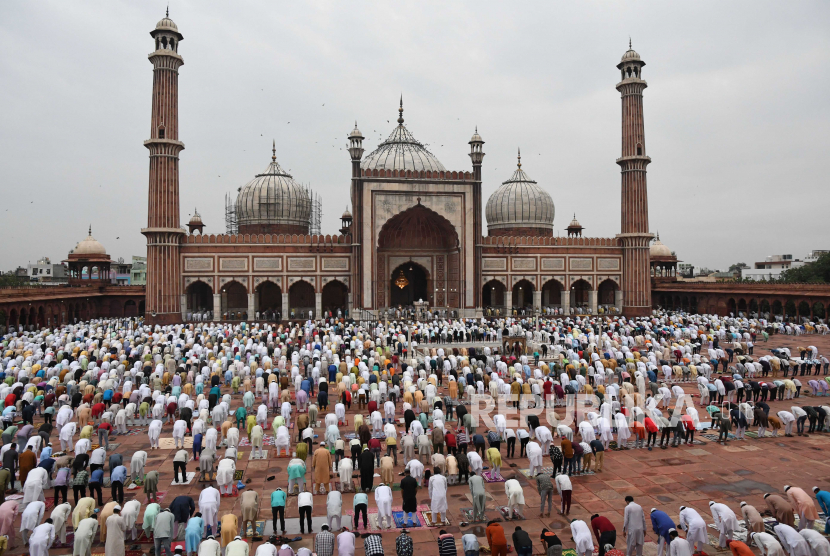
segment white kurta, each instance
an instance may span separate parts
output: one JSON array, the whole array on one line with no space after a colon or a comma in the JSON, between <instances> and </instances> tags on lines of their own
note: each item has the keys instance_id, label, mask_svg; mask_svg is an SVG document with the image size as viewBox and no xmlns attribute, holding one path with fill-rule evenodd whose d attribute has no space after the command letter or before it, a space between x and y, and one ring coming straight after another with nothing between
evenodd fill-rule
<instances>
[{"instance_id":1,"label":"white kurta","mask_svg":"<svg viewBox=\"0 0 830 556\"><path fill-rule=\"evenodd\" d=\"M216 475L216 479L218 484L223 486L231 483L236 469L234 459L224 458L219 463Z\"/></svg>"},{"instance_id":2,"label":"white kurta","mask_svg":"<svg viewBox=\"0 0 830 556\"><path fill-rule=\"evenodd\" d=\"M522 505L526 503L523 495L523 489L520 483L515 479L510 479L505 482L505 492L508 498L508 505Z\"/></svg>"},{"instance_id":3,"label":"white kurta","mask_svg":"<svg viewBox=\"0 0 830 556\"><path fill-rule=\"evenodd\" d=\"M543 458L544 454L540 445L534 441L529 441L526 447L526 451L531 467L542 467L543 463Z\"/></svg>"},{"instance_id":4,"label":"white kurta","mask_svg":"<svg viewBox=\"0 0 830 556\"><path fill-rule=\"evenodd\" d=\"M29 556L48 556L48 551L55 539L55 529L53 524L45 523L36 527L29 539Z\"/></svg>"},{"instance_id":5,"label":"white kurta","mask_svg":"<svg viewBox=\"0 0 830 556\"><path fill-rule=\"evenodd\" d=\"M447 496L447 479L442 475L433 475L429 481L428 489L431 500L431 511L434 513L441 513L442 515L446 513L448 508L446 494Z\"/></svg>"},{"instance_id":6,"label":"white kurta","mask_svg":"<svg viewBox=\"0 0 830 556\"><path fill-rule=\"evenodd\" d=\"M39 525L43 517L45 510L45 504L39 501L35 501L28 505L22 514L21 521L21 531L27 530L32 531Z\"/></svg>"},{"instance_id":7,"label":"white kurta","mask_svg":"<svg viewBox=\"0 0 830 556\"><path fill-rule=\"evenodd\" d=\"M392 489L388 486L384 485L379 487L375 490L375 498L378 510L379 517L392 516ZM433 504L433 512L443 512L447 510L437 510ZM446 496L444 496L444 503L446 509ZM432 478L430 481L430 485L432 485Z\"/></svg>"},{"instance_id":8,"label":"white kurta","mask_svg":"<svg viewBox=\"0 0 830 556\"><path fill-rule=\"evenodd\" d=\"M45 468L36 467L29 471L24 488L24 497L22 503L24 507L30 503L38 500L44 502L44 497L43 493L44 489L48 488L49 479L49 475Z\"/></svg>"},{"instance_id":9,"label":"white kurta","mask_svg":"<svg viewBox=\"0 0 830 556\"><path fill-rule=\"evenodd\" d=\"M702 549L708 542L707 526L705 521L696 510L687 507L680 512L679 519L680 524L687 531L686 538L690 547L695 543L699 543L697 548Z\"/></svg>"},{"instance_id":10,"label":"white kurta","mask_svg":"<svg viewBox=\"0 0 830 556\"><path fill-rule=\"evenodd\" d=\"M575 546L578 554L593 553L594 547L591 531L587 524L581 520L575 520L570 525L572 535L576 546Z\"/></svg>"},{"instance_id":11,"label":"white kurta","mask_svg":"<svg viewBox=\"0 0 830 556\"><path fill-rule=\"evenodd\" d=\"M793 528L785 524L780 523L774 527L774 531L778 537L783 549L787 552L789 556L811 556L811 552L810 547L806 540Z\"/></svg>"}]
</instances>

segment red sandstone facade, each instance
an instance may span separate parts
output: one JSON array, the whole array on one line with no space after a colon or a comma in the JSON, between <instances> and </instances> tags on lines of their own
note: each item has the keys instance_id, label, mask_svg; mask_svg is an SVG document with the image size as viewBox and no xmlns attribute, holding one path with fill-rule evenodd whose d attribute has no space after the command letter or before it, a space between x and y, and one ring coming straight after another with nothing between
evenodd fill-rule
<instances>
[{"instance_id":1,"label":"red sandstone facade","mask_svg":"<svg viewBox=\"0 0 830 556\"><path fill-rule=\"evenodd\" d=\"M184 147L178 136L178 71L183 61L177 50L182 37L172 20L164 18L152 33L157 49L149 57L154 69L151 139L144 143L150 152L148 227L142 230L148 244L147 319L154 323L172 323L211 311L213 318L229 320L317 315L330 310L382 312L386 308L421 302L467 318L493 312L530 314L552 308L567 312L594 313L603 310L641 316L651 310L648 213L645 169L650 160L645 154L641 69L645 65L633 50L629 50L618 67L624 79L616 86L622 96L622 156L617 160L622 172L622 229L616 238L552 237L553 206L545 213L543 226L538 215L524 223L506 215L486 238L483 234L482 164L484 143L477 131L469 143L472 171L448 171L404 128L402 100L396 131L376 151L364 157L363 138L356 126L350 136L352 218L345 219L341 236L314 236L272 226L240 229L240 234L187 235L179 220L179 154ZM516 175L504 185L515 183L538 195L539 187L521 172L521 162ZM500 209L513 207L501 198ZM525 199L524 209L537 207Z\"/></svg>"}]
</instances>

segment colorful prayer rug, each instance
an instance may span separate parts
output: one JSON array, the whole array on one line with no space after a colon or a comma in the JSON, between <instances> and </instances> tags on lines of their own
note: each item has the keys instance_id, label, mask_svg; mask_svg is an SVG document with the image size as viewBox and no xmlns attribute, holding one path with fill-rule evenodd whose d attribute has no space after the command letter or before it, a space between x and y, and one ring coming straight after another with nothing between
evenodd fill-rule
<instances>
[{"instance_id":1,"label":"colorful prayer rug","mask_svg":"<svg viewBox=\"0 0 830 556\"><path fill-rule=\"evenodd\" d=\"M164 499L167 493L167 491L157 491L156 495L157 499L153 501L160 504ZM144 504L148 504L152 502L148 498L147 499L146 497Z\"/></svg>"},{"instance_id":2,"label":"colorful prayer rug","mask_svg":"<svg viewBox=\"0 0 830 556\"><path fill-rule=\"evenodd\" d=\"M553 473L553 467L542 467L540 472L549 475ZM530 474L530 470L529 468L527 469L520 469L520 471L525 477L529 478L533 478L534 477Z\"/></svg>"},{"instance_id":3,"label":"colorful prayer rug","mask_svg":"<svg viewBox=\"0 0 830 556\"><path fill-rule=\"evenodd\" d=\"M422 524L418 516L417 511L412 514L414 525L409 524L408 518L406 513L401 511L393 512L393 517L395 524L396 528L400 529L403 528L414 528L421 527Z\"/></svg>"},{"instance_id":4,"label":"colorful prayer rug","mask_svg":"<svg viewBox=\"0 0 830 556\"><path fill-rule=\"evenodd\" d=\"M234 473L233 480L236 481L242 480L244 476L245 472L245 470L236 470Z\"/></svg>"},{"instance_id":5,"label":"colorful prayer rug","mask_svg":"<svg viewBox=\"0 0 830 556\"><path fill-rule=\"evenodd\" d=\"M482 472L482 476L487 483L500 482L504 482L506 481L499 472L493 471L486 471Z\"/></svg>"},{"instance_id":6,"label":"colorful prayer rug","mask_svg":"<svg viewBox=\"0 0 830 556\"><path fill-rule=\"evenodd\" d=\"M247 527L246 534L247 537L259 536L263 536L265 528L266 520L257 520L255 526L256 524L256 532L254 532L251 524L249 523Z\"/></svg>"},{"instance_id":7,"label":"colorful prayer rug","mask_svg":"<svg viewBox=\"0 0 830 556\"><path fill-rule=\"evenodd\" d=\"M514 510L514 516L516 515L519 517L510 517L509 507L505 506L498 506L497 509L501 514L506 521L514 521L523 520L526 518L520 513Z\"/></svg>"},{"instance_id":8,"label":"colorful prayer rug","mask_svg":"<svg viewBox=\"0 0 830 556\"><path fill-rule=\"evenodd\" d=\"M419 511L424 521L425 527L430 527L449 526L450 522L447 515L441 515L443 522L438 522L433 519L433 515L431 511L428 510L424 511Z\"/></svg>"}]
</instances>

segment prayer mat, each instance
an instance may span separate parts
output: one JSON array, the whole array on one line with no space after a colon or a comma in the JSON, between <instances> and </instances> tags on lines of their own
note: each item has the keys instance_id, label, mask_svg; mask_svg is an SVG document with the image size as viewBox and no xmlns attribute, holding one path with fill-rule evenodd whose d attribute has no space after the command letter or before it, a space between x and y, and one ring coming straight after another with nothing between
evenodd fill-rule
<instances>
[{"instance_id":1,"label":"prayer mat","mask_svg":"<svg viewBox=\"0 0 830 556\"><path fill-rule=\"evenodd\" d=\"M223 493L222 494L220 490L220 496L221 498L234 497L238 497L239 493L238 488L236 484L234 484L232 488L232 492L229 494Z\"/></svg>"},{"instance_id":2,"label":"prayer mat","mask_svg":"<svg viewBox=\"0 0 830 556\"><path fill-rule=\"evenodd\" d=\"M243 479L245 472L245 470L235 470L233 478L234 481L239 481Z\"/></svg>"},{"instance_id":3,"label":"prayer mat","mask_svg":"<svg viewBox=\"0 0 830 556\"><path fill-rule=\"evenodd\" d=\"M246 530L245 536L248 537L259 536L263 536L265 528L266 520L259 520L255 522L256 532L254 532L251 524L249 523Z\"/></svg>"},{"instance_id":4,"label":"prayer mat","mask_svg":"<svg viewBox=\"0 0 830 556\"><path fill-rule=\"evenodd\" d=\"M174 438L159 438L159 449L181 449L183 448L177 448ZM189 436L185 436L183 442L184 449L192 449L193 445L193 438Z\"/></svg>"},{"instance_id":5,"label":"prayer mat","mask_svg":"<svg viewBox=\"0 0 830 556\"><path fill-rule=\"evenodd\" d=\"M407 514L402 511L393 511L393 518L395 523L395 527L399 529L406 528L412 528L421 527L422 525L419 519L417 512L414 512L412 515L414 525L410 525L408 521Z\"/></svg>"},{"instance_id":6,"label":"prayer mat","mask_svg":"<svg viewBox=\"0 0 830 556\"><path fill-rule=\"evenodd\" d=\"M149 535L145 530L139 528L139 534L138 539L134 541L129 541L132 543L146 544L153 545L154 543L154 539L151 532Z\"/></svg>"},{"instance_id":7,"label":"prayer mat","mask_svg":"<svg viewBox=\"0 0 830 556\"><path fill-rule=\"evenodd\" d=\"M542 467L540 473L551 475L553 472L553 467ZM530 479L534 478L534 476L530 474L530 470L529 468L527 469L520 469L520 472L526 477Z\"/></svg>"},{"instance_id":8,"label":"prayer mat","mask_svg":"<svg viewBox=\"0 0 830 556\"><path fill-rule=\"evenodd\" d=\"M474 508L460 508L461 516L462 520L469 523L474 523Z\"/></svg>"},{"instance_id":9,"label":"prayer mat","mask_svg":"<svg viewBox=\"0 0 830 556\"><path fill-rule=\"evenodd\" d=\"M172 541L171 544L171 548L175 554L175 552L176 548L181 547L183 554L185 551L186 545L186 541L182 540L180 541Z\"/></svg>"},{"instance_id":10,"label":"prayer mat","mask_svg":"<svg viewBox=\"0 0 830 556\"><path fill-rule=\"evenodd\" d=\"M275 440L273 436L265 434L263 438L263 446L275 446ZM250 440L245 436L239 439L238 447L250 447L251 445Z\"/></svg>"},{"instance_id":11,"label":"prayer mat","mask_svg":"<svg viewBox=\"0 0 830 556\"><path fill-rule=\"evenodd\" d=\"M19 500L24 498L25 497L21 494L14 494L10 495L6 495L4 500Z\"/></svg>"},{"instance_id":12,"label":"prayer mat","mask_svg":"<svg viewBox=\"0 0 830 556\"><path fill-rule=\"evenodd\" d=\"M354 482L344 484L338 481L335 481L334 484L335 489L341 492L356 492ZM400 489L399 483L396 483L398 486L397 490L399 491ZM394 484L392 488L395 492Z\"/></svg>"},{"instance_id":13,"label":"prayer mat","mask_svg":"<svg viewBox=\"0 0 830 556\"><path fill-rule=\"evenodd\" d=\"M509 517L510 514L507 506L498 506L497 509L501 514L506 521L516 521L523 520L526 518L520 513L514 510L514 515L518 515L518 517Z\"/></svg>"},{"instance_id":14,"label":"prayer mat","mask_svg":"<svg viewBox=\"0 0 830 556\"><path fill-rule=\"evenodd\" d=\"M167 493L167 491L157 491L156 494L156 499L154 502L160 504L164 499ZM147 497L148 498L145 498L144 504L149 504L153 502Z\"/></svg>"},{"instance_id":15,"label":"prayer mat","mask_svg":"<svg viewBox=\"0 0 830 556\"><path fill-rule=\"evenodd\" d=\"M272 458L290 459L294 457L291 452L290 452L286 454L285 450L279 450L273 449L275 450L271 450Z\"/></svg>"},{"instance_id":16,"label":"prayer mat","mask_svg":"<svg viewBox=\"0 0 830 556\"><path fill-rule=\"evenodd\" d=\"M430 527L449 526L450 522L447 515L442 514L443 522L438 522L433 520L433 516L431 511L428 510L424 511L419 511L424 521L425 527Z\"/></svg>"},{"instance_id":17,"label":"prayer mat","mask_svg":"<svg viewBox=\"0 0 830 556\"><path fill-rule=\"evenodd\" d=\"M191 484L196 475L196 472L185 472L185 482L178 482L175 480L171 482L171 486L182 486Z\"/></svg>"},{"instance_id":18,"label":"prayer mat","mask_svg":"<svg viewBox=\"0 0 830 556\"><path fill-rule=\"evenodd\" d=\"M249 454L249 460L265 460L269 459L268 452L268 450L262 450L259 455L260 456L255 456L255 452L253 449Z\"/></svg>"},{"instance_id":19,"label":"prayer mat","mask_svg":"<svg viewBox=\"0 0 830 556\"><path fill-rule=\"evenodd\" d=\"M45 511L49 511L53 509L55 507L54 498L55 497L46 497L45 502L44 500L45 507Z\"/></svg>"},{"instance_id":20,"label":"prayer mat","mask_svg":"<svg viewBox=\"0 0 830 556\"><path fill-rule=\"evenodd\" d=\"M354 527L354 510L352 509L346 511L341 515L348 516L351 521L349 526L352 531L375 532L380 531L378 524L378 511L376 507L369 507L367 510L367 527L363 527L363 519L361 513L360 520L360 527Z\"/></svg>"},{"instance_id":21,"label":"prayer mat","mask_svg":"<svg viewBox=\"0 0 830 556\"><path fill-rule=\"evenodd\" d=\"M74 531L71 525L67 525L66 540L66 544L61 544L57 536L56 536L55 540L55 544L51 547L56 549L62 547L66 548L74 546Z\"/></svg>"},{"instance_id":22,"label":"prayer mat","mask_svg":"<svg viewBox=\"0 0 830 556\"><path fill-rule=\"evenodd\" d=\"M826 537L827 535L824 534L825 525L826 521L826 517L823 512L819 512L819 519L815 520L813 524L813 529L821 534ZM795 517L794 526L797 530L800 520L799 516L796 513ZM773 519L772 517L767 519Z\"/></svg>"},{"instance_id":23,"label":"prayer mat","mask_svg":"<svg viewBox=\"0 0 830 556\"><path fill-rule=\"evenodd\" d=\"M487 483L500 482L504 482L506 481L499 472L493 471L488 472L482 472L482 476Z\"/></svg>"},{"instance_id":24,"label":"prayer mat","mask_svg":"<svg viewBox=\"0 0 830 556\"><path fill-rule=\"evenodd\" d=\"M141 550L125 550L125 556L143 556L143 551Z\"/></svg>"},{"instance_id":25,"label":"prayer mat","mask_svg":"<svg viewBox=\"0 0 830 556\"><path fill-rule=\"evenodd\" d=\"M205 479L200 478L202 477L201 472L198 482L211 482L215 481L216 477L216 472L215 471L212 473L208 473L206 476L208 477Z\"/></svg>"}]
</instances>

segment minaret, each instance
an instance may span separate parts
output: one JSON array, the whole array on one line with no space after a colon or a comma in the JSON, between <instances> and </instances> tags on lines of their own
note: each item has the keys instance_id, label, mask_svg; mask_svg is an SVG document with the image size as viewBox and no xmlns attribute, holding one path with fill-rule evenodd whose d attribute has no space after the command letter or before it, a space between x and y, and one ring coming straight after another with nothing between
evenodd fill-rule
<instances>
[{"instance_id":1,"label":"minaret","mask_svg":"<svg viewBox=\"0 0 830 556\"><path fill-rule=\"evenodd\" d=\"M352 164L351 183L351 201L353 214L350 229L352 245L352 265L351 282L349 290L351 302L349 306L350 311L355 308L364 308L363 297L364 290L362 241L363 229L363 183L361 175L361 161L364 151L362 143L363 137L355 121L355 127L349 135L349 152Z\"/></svg>"},{"instance_id":2,"label":"minaret","mask_svg":"<svg viewBox=\"0 0 830 556\"><path fill-rule=\"evenodd\" d=\"M630 45L618 66L622 79L615 87L621 93L622 105L622 155L616 162L621 166L621 232L619 236L623 247L623 273L622 278L623 314L630 317L647 315L651 313L650 242L653 236L649 232L646 169L651 160L646 154L644 136L643 91L648 85L642 78L642 69L645 63Z\"/></svg>"},{"instance_id":3,"label":"minaret","mask_svg":"<svg viewBox=\"0 0 830 556\"><path fill-rule=\"evenodd\" d=\"M473 166L473 221L475 238L473 288L475 308L479 310L483 308L481 275L482 233L483 226L482 221L482 195L481 191L482 173L482 164L484 156L483 147L484 142L476 127L474 134L469 142L470 148L470 156Z\"/></svg>"},{"instance_id":4,"label":"minaret","mask_svg":"<svg viewBox=\"0 0 830 556\"><path fill-rule=\"evenodd\" d=\"M178 31L176 24L168 17L169 11L150 34L154 40L155 51L147 56L153 65L153 81L151 127L151 138L143 143L150 155L148 210L148 226L141 232L147 239L146 321L150 324L169 324L181 322L181 278L179 254L181 241L186 232L180 225L179 198L179 153L185 148L178 136L178 70L183 64L183 59L177 52L178 46L183 37Z\"/></svg>"}]
</instances>

